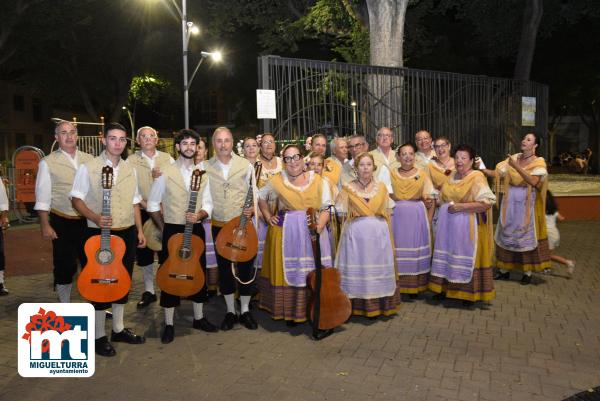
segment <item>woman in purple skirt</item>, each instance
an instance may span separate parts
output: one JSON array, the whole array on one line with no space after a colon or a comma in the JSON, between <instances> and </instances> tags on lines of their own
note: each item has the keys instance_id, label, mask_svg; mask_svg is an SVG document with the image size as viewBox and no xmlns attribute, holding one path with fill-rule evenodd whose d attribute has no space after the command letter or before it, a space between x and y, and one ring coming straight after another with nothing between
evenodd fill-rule
<instances>
[{"instance_id":1,"label":"woman in purple skirt","mask_svg":"<svg viewBox=\"0 0 600 401\"><path fill-rule=\"evenodd\" d=\"M414 165L416 149L410 142L399 147L397 151L397 157L401 163L400 167L391 171L391 178L393 191L392 198L395 202L394 212L392 218L392 229L394 238L396 265L399 277L400 292L414 298L419 294L427 290L431 259L432 243L430 226L433 210L433 202L432 198L433 186L431 180L425 170L418 169Z\"/></svg>"},{"instance_id":2,"label":"woman in purple skirt","mask_svg":"<svg viewBox=\"0 0 600 401\"><path fill-rule=\"evenodd\" d=\"M491 208L497 199L492 192L483 173L472 169L475 156L474 150L469 145L462 145L456 148L455 157L456 171L451 174L448 181L441 186L441 203L436 231L429 286L430 290L438 294L435 298L439 300L445 297L463 300L464 306L470 306L477 301L491 301L495 296L493 281L493 256L492 221Z\"/></svg>"},{"instance_id":3,"label":"woman in purple skirt","mask_svg":"<svg viewBox=\"0 0 600 401\"><path fill-rule=\"evenodd\" d=\"M385 185L374 178L373 174L375 167L373 156L368 153L361 153L354 159L354 167L357 171L357 179L343 185L336 203L337 210L344 218L335 266L341 271L341 288L352 301L352 314L372 318L382 315L387 316L397 313L400 302L400 296L397 285L392 242L389 227L389 210L393 205Z\"/></svg>"}]
</instances>

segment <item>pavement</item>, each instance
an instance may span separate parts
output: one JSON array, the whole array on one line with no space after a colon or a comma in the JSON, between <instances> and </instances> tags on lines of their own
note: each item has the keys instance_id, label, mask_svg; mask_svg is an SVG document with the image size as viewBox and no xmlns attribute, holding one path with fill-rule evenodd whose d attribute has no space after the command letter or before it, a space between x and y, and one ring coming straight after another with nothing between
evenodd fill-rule
<instances>
[{"instance_id":1,"label":"pavement","mask_svg":"<svg viewBox=\"0 0 600 401\"><path fill-rule=\"evenodd\" d=\"M184 302L175 316L176 341L166 346L159 339L164 316L156 303L141 312L135 306L142 291L141 272L136 268L131 298L125 310L126 326L146 335L148 341L142 345L114 344L118 354L112 358L97 357L95 375L90 378L21 378L17 372L17 307L24 302L54 302L50 262L36 254L39 245L39 230L32 231L18 245L19 257L26 253L39 267L8 267L7 286L12 294L0 299L0 400L297 400L362 401L366 400L449 401L522 401L561 400L600 385L600 271L599 266L600 221L561 223L561 246L557 253L577 261L575 276L567 280L564 268L555 266L553 275L534 275L533 285L522 286L516 273L511 282L496 282L497 298L484 308L466 309L452 300L438 306L424 299L404 303L396 318L374 320L353 318L334 335L320 342L310 341L308 325L290 329L280 322L275 322L262 312L254 310L260 329L251 332L237 325L233 331L210 334L191 329L192 303ZM216 296L205 309L205 316L219 324L225 313L224 299ZM16 236L8 235L7 242L14 241ZM7 244L14 251L16 244Z\"/></svg>"}]
</instances>

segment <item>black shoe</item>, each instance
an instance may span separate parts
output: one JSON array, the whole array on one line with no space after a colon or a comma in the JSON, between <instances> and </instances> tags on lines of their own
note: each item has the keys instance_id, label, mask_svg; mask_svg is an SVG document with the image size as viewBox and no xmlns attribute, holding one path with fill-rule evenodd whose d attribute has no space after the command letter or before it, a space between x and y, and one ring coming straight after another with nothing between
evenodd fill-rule
<instances>
[{"instance_id":1,"label":"black shoe","mask_svg":"<svg viewBox=\"0 0 600 401\"><path fill-rule=\"evenodd\" d=\"M475 302L466 300L463 300L462 302L462 306L466 308L473 308L475 306Z\"/></svg>"},{"instance_id":2,"label":"black shoe","mask_svg":"<svg viewBox=\"0 0 600 401\"><path fill-rule=\"evenodd\" d=\"M286 320L285 322L287 327L295 327L299 324L298 323L292 320Z\"/></svg>"},{"instance_id":3,"label":"black shoe","mask_svg":"<svg viewBox=\"0 0 600 401\"><path fill-rule=\"evenodd\" d=\"M108 340L107 336L102 337L95 340L95 350L96 354L107 357L111 357L116 355L116 352L112 345Z\"/></svg>"},{"instance_id":4,"label":"black shoe","mask_svg":"<svg viewBox=\"0 0 600 401\"><path fill-rule=\"evenodd\" d=\"M251 313L249 312L244 312L239 318L239 323L245 327L250 330L255 330L259 327L258 326Z\"/></svg>"},{"instance_id":5,"label":"black shoe","mask_svg":"<svg viewBox=\"0 0 600 401\"><path fill-rule=\"evenodd\" d=\"M312 335L313 340L318 341L319 341L331 335L334 331L333 329L325 330L319 330L321 329L314 331Z\"/></svg>"},{"instance_id":6,"label":"black shoe","mask_svg":"<svg viewBox=\"0 0 600 401\"><path fill-rule=\"evenodd\" d=\"M112 319L113 317L113 315L111 311L106 310L105 313L106 320L107 319Z\"/></svg>"},{"instance_id":7,"label":"black shoe","mask_svg":"<svg viewBox=\"0 0 600 401\"><path fill-rule=\"evenodd\" d=\"M504 273L499 271L494 277L494 280L510 280L510 272L504 272Z\"/></svg>"},{"instance_id":8,"label":"black shoe","mask_svg":"<svg viewBox=\"0 0 600 401\"><path fill-rule=\"evenodd\" d=\"M205 318L203 318L198 320L194 319L192 327L195 329L200 330L207 332L217 332L218 330L219 329Z\"/></svg>"},{"instance_id":9,"label":"black shoe","mask_svg":"<svg viewBox=\"0 0 600 401\"><path fill-rule=\"evenodd\" d=\"M4 296L9 294L9 292L4 285L4 283L0 283L0 296Z\"/></svg>"},{"instance_id":10,"label":"black shoe","mask_svg":"<svg viewBox=\"0 0 600 401\"><path fill-rule=\"evenodd\" d=\"M520 282L521 282L522 285L528 285L530 284L532 280L532 276L530 275L523 275L523 276Z\"/></svg>"},{"instance_id":11,"label":"black shoe","mask_svg":"<svg viewBox=\"0 0 600 401\"><path fill-rule=\"evenodd\" d=\"M226 331L231 330L233 327L238 321L236 314L229 312L227 313L226 313L225 317L221 325L221 330Z\"/></svg>"},{"instance_id":12,"label":"black shoe","mask_svg":"<svg viewBox=\"0 0 600 401\"><path fill-rule=\"evenodd\" d=\"M157 296L147 291L145 291L142 295L142 296L141 300L137 303L137 308L139 309L144 308L148 306L152 303L157 301Z\"/></svg>"},{"instance_id":13,"label":"black shoe","mask_svg":"<svg viewBox=\"0 0 600 401\"><path fill-rule=\"evenodd\" d=\"M137 335L127 328L118 333L112 332L111 337L111 341L116 342L123 342L131 344L143 344L146 340L144 336Z\"/></svg>"},{"instance_id":14,"label":"black shoe","mask_svg":"<svg viewBox=\"0 0 600 401\"><path fill-rule=\"evenodd\" d=\"M165 325L161 338L161 343L166 344L171 343L174 339L174 326L172 325Z\"/></svg>"}]
</instances>

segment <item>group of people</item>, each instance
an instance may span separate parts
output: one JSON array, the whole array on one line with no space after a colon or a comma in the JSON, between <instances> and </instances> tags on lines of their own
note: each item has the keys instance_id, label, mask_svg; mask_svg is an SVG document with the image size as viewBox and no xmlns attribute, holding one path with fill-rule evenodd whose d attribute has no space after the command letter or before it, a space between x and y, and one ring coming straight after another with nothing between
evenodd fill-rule
<instances>
[{"instance_id":1,"label":"group of people","mask_svg":"<svg viewBox=\"0 0 600 401\"><path fill-rule=\"evenodd\" d=\"M330 142L331 156L327 157L327 136L320 134L313 135L307 156L300 145L288 144L278 154L274 134L266 133L257 138L244 138L241 157L233 152L234 140L231 130L219 126L210 138L214 155L208 159L208 143L192 130L184 129L175 136L176 159L156 149L158 134L151 126L138 129L136 140L141 150L122 160L127 141L127 130L118 123L107 124L102 139L105 150L95 158L77 149L77 127L66 120L56 125L55 136L59 149L41 160L36 183L36 205L44 238L53 240L54 285L60 302L69 302L78 265L85 266L84 242L105 227L124 240L127 248L122 262L131 276L136 261L143 274L144 292L136 307L144 309L156 301L154 252L147 247L142 225L150 218L162 233L162 249L158 254L159 265L169 258L168 239L192 222L193 232L206 243L200 262L208 280L199 292L189 297L193 306L193 328L207 332L232 329L237 323L252 331L258 327L250 309L250 301L256 297L259 308L290 326L306 322L311 292L307 286L307 275L316 268L306 214L308 209L315 209L321 264L339 269L342 291L350 298L353 315L374 318L396 314L402 300L412 300L427 291L435 293L434 299L456 298L469 307L480 301L488 302L495 297L494 279L509 279L511 270L523 271L522 284L530 284L532 272L550 268L550 253L545 219L547 172L544 159L535 155L540 139L532 132L523 138L520 153L508 157L493 170L487 169L472 147L461 144L452 150L448 138L433 139L428 131L418 131L414 143L405 143L393 149L393 131L385 126L377 131L376 148L370 151L365 136L337 137ZM111 303L93 303L96 310L96 352L109 357L117 354L111 342L142 344L145 338L124 327L124 298ZM228 221L242 214L253 221L258 231L258 254L251 261L232 263L215 249L213 241ZM181 304L181 297L161 291L160 304L164 311L163 344L174 341L174 308ZM219 289L228 310L219 325L214 324L203 314L210 287ZM102 167L107 165L114 169L111 216L102 215ZM204 171L195 211L188 210L191 177L195 169ZM493 231L492 207L500 197L500 215L495 235ZM105 332L105 309L112 308L112 329L110 340ZM254 206L247 207L247 193L254 193ZM261 162L260 176L255 176L255 163ZM487 177L493 177L495 192L489 187ZM5 206L0 193L0 211ZM236 311L236 295L241 309Z\"/></svg>"}]
</instances>

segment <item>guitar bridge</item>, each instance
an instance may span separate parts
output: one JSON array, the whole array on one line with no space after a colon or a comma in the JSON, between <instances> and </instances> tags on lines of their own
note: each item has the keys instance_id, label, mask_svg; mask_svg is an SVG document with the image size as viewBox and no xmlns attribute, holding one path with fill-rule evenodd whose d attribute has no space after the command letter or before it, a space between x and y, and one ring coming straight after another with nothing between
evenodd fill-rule
<instances>
[{"instance_id":1,"label":"guitar bridge","mask_svg":"<svg viewBox=\"0 0 600 401\"><path fill-rule=\"evenodd\" d=\"M185 274L170 273L169 275L169 279L170 278L178 280L193 280L194 278L193 276Z\"/></svg>"},{"instance_id":2,"label":"guitar bridge","mask_svg":"<svg viewBox=\"0 0 600 401\"><path fill-rule=\"evenodd\" d=\"M97 278L95 279L91 279L91 283L94 284L114 284L118 283L118 279L110 278L105 278L99 279L101 278Z\"/></svg>"},{"instance_id":3,"label":"guitar bridge","mask_svg":"<svg viewBox=\"0 0 600 401\"><path fill-rule=\"evenodd\" d=\"M231 243L232 242L227 242L226 245L227 247L243 251L246 251L247 249L247 247Z\"/></svg>"}]
</instances>

